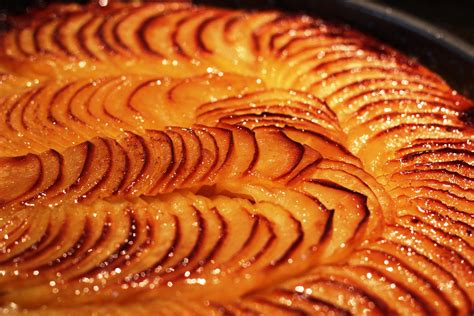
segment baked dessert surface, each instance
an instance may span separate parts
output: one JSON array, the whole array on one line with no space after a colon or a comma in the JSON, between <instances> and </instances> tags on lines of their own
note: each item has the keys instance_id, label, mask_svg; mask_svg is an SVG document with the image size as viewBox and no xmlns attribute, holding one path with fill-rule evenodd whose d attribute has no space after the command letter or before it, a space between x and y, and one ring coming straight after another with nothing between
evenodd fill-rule
<instances>
[{"instance_id":1,"label":"baked dessert surface","mask_svg":"<svg viewBox=\"0 0 474 316\"><path fill-rule=\"evenodd\" d=\"M353 29L309 16L271 11L247 11L198 6L183 1L140 4L78 5L53 5L12 20L12 28L0 35L0 233L0 299L6 313L57 314L211 315L338 314L467 315L473 311L474 129L466 118L474 103L455 92L440 77L398 52Z\"/></svg>"}]
</instances>

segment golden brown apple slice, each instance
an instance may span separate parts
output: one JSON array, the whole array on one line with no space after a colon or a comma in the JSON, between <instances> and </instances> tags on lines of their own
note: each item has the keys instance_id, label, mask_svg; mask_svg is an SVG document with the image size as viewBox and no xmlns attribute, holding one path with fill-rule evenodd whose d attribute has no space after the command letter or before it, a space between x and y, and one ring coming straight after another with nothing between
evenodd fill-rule
<instances>
[{"instance_id":1,"label":"golden brown apple slice","mask_svg":"<svg viewBox=\"0 0 474 316\"><path fill-rule=\"evenodd\" d=\"M261 127L255 130L256 134L256 140L258 148L258 159L252 169L252 171L257 172L265 177L275 180L288 175L293 171L302 159L304 152L303 146L294 142L285 135L281 130L277 130L270 128ZM280 154L280 149L288 153L288 155L282 156Z\"/></svg>"},{"instance_id":2,"label":"golden brown apple slice","mask_svg":"<svg viewBox=\"0 0 474 316\"><path fill-rule=\"evenodd\" d=\"M435 199L435 197L411 196L396 196L397 204L397 215L401 217L412 216L414 217L414 221L420 221L432 226L434 230L439 230L444 232L453 236L457 236L470 246L474 245L474 240L472 234L472 230L474 223L469 214L461 211L455 208ZM466 246L460 245L461 249ZM470 252L468 249L466 253Z\"/></svg>"},{"instance_id":3,"label":"golden brown apple slice","mask_svg":"<svg viewBox=\"0 0 474 316\"><path fill-rule=\"evenodd\" d=\"M69 129L68 122L64 122L56 114L56 108L61 106L64 103L69 103L76 93L82 88L82 84L77 82L65 83L60 83L46 85L36 91L35 95L24 108L21 114L21 119L25 127L25 137L32 139L38 138L38 142L43 142L39 139L48 140L47 146L59 150L63 149L85 140Z\"/></svg>"},{"instance_id":4,"label":"golden brown apple slice","mask_svg":"<svg viewBox=\"0 0 474 316\"><path fill-rule=\"evenodd\" d=\"M39 56L35 63L24 59L14 58L15 64L28 64L15 70L31 74L40 73L63 76L84 76L92 73L117 74L119 70L124 68L133 69L135 73L150 73L151 69L161 68L161 74L198 73L204 73L205 69L198 69L181 64L180 67L170 61L161 62L162 58L158 56L159 63L154 63L155 67L149 68L157 58L137 58L145 53L141 44L143 43L141 25L150 15L159 14L183 8L190 8L189 4L181 3L161 3L146 5L147 10L135 6L111 5L107 8L92 5L87 8L90 10L77 10L69 12L63 12L54 20L52 13L46 14L41 23L19 27L19 30L6 34L6 53L10 55L12 48L18 48L26 58L36 52ZM111 15L111 22L107 23L99 21L103 15ZM97 55L103 55L100 47L106 47L107 58L101 57L99 64ZM84 34L90 35L97 34L98 41L86 41L91 37ZM18 37L20 45L16 45ZM176 71L178 67L181 71Z\"/></svg>"},{"instance_id":5,"label":"golden brown apple slice","mask_svg":"<svg viewBox=\"0 0 474 316\"><path fill-rule=\"evenodd\" d=\"M274 34L270 43L272 50L269 56L265 56L275 63L278 69L268 80L281 87L289 88L306 89L305 85L298 85L299 78L319 64L330 58L339 54L342 56L355 54L358 49L363 52L360 38L354 37L345 37L343 30L336 28L320 28L316 27L303 27L296 29L292 29L280 33Z\"/></svg>"},{"instance_id":6,"label":"golden brown apple slice","mask_svg":"<svg viewBox=\"0 0 474 316\"><path fill-rule=\"evenodd\" d=\"M129 106L139 113L143 113L144 116L150 118L154 128L162 128L166 126L172 125L188 127L195 123L195 112L197 107L204 103L213 102L233 96L242 94L263 88L262 83L254 78L239 76L230 74L228 75L210 75L194 77L181 80L173 80L157 78L146 83L136 84L134 91L130 93L128 98Z\"/></svg>"},{"instance_id":7,"label":"golden brown apple slice","mask_svg":"<svg viewBox=\"0 0 474 316\"><path fill-rule=\"evenodd\" d=\"M257 161L259 155L257 142L256 141L254 132L244 127L239 126L223 125L222 127L231 131L232 133L232 140L229 154L219 173L218 177L221 179L225 177L241 177L249 174Z\"/></svg>"},{"instance_id":8,"label":"golden brown apple slice","mask_svg":"<svg viewBox=\"0 0 474 316\"><path fill-rule=\"evenodd\" d=\"M242 75L246 73L250 75L253 74L253 63L256 56L251 55L248 47L239 46L235 47L228 37L230 32L229 25L237 22L231 22L244 18L244 14L231 11L223 11L215 14L199 22L201 23L195 27L195 41L191 44L195 47L194 52L199 52L200 59L204 59L219 70L233 72L237 67ZM245 37L244 33L240 35ZM243 33L243 29L239 30ZM193 52L193 56L197 55Z\"/></svg>"},{"instance_id":9,"label":"golden brown apple slice","mask_svg":"<svg viewBox=\"0 0 474 316\"><path fill-rule=\"evenodd\" d=\"M409 290L395 280L390 278L370 267L360 266L323 266L317 268L298 279L289 281L272 290L247 297L238 302L239 306L243 306L261 310L267 310L292 312L301 312L313 308L322 312L332 312L346 315L352 313L367 313L377 315L389 312L404 314L408 314L413 312L426 313L441 307L435 305L431 305L414 292Z\"/></svg>"},{"instance_id":10,"label":"golden brown apple slice","mask_svg":"<svg viewBox=\"0 0 474 316\"><path fill-rule=\"evenodd\" d=\"M175 160L175 148L171 138L165 133L157 131L151 131L143 138L137 135L130 134L130 137L124 138L122 142L127 146L126 149L129 165L134 167L128 169L133 171L122 184L117 195L125 194L127 196L136 196L148 191L153 194L158 191L157 186L167 179L165 175L174 176L168 172L183 162L179 160Z\"/></svg>"},{"instance_id":11,"label":"golden brown apple slice","mask_svg":"<svg viewBox=\"0 0 474 316\"><path fill-rule=\"evenodd\" d=\"M110 158L107 153L106 146L102 140L97 140L96 144L90 143L85 143L71 148L58 156L51 152L44 152L38 159L53 160L39 165L39 170L37 170L35 179L22 177L17 177L18 184L10 186L9 190L5 188L2 193L2 205L10 204L18 206L23 204L30 205L46 200L53 199L58 203L65 197L73 200L78 198L81 194L85 193L82 183L87 183L86 187L92 188L105 173L108 168L108 162ZM10 178L13 171L11 167L14 163L15 159L13 161L2 165L2 183L10 184L6 179ZM47 181L42 181L43 166L53 168L58 159L60 163L59 172L45 175ZM23 162L23 174L27 175L29 170L37 164L38 160L30 161L23 159L19 160L15 160ZM104 162L97 165L91 166L95 159ZM25 185L24 190L20 191L16 189L20 184ZM17 192L15 198L8 192ZM55 179L50 177L55 174ZM4 199L7 197L9 202Z\"/></svg>"},{"instance_id":12,"label":"golden brown apple slice","mask_svg":"<svg viewBox=\"0 0 474 316\"><path fill-rule=\"evenodd\" d=\"M4 121L2 128L4 135L8 137L9 142L18 144L19 148L27 152L39 152L47 150L47 145L41 145L41 141L37 141L41 138L34 134L30 134L27 128L26 123L23 119L24 108L31 104L32 100L44 89L39 88L38 89L30 90L19 96L12 96L11 98L7 99L2 110L2 118ZM51 144L48 140L42 140L45 142Z\"/></svg>"},{"instance_id":13,"label":"golden brown apple slice","mask_svg":"<svg viewBox=\"0 0 474 316\"><path fill-rule=\"evenodd\" d=\"M301 130L307 130L308 132L312 132L316 134L321 134L330 139L339 140L345 138L343 134L338 131L330 130L324 128L306 119L299 118L291 115L275 113L263 113L257 114L231 115L219 118L219 124L237 125L246 127L251 129L255 129L259 127L276 127L281 128L292 127Z\"/></svg>"},{"instance_id":14,"label":"golden brown apple slice","mask_svg":"<svg viewBox=\"0 0 474 316\"><path fill-rule=\"evenodd\" d=\"M383 169L387 174L391 174L405 170L410 170L419 169L423 170L436 169L441 169L447 172L461 175L467 178L472 178L474 175L472 168L470 166L470 153L474 148L469 141L461 139L444 138L422 139L415 140L409 145L403 147L395 151L395 157L384 164Z\"/></svg>"},{"instance_id":15,"label":"golden brown apple slice","mask_svg":"<svg viewBox=\"0 0 474 316\"><path fill-rule=\"evenodd\" d=\"M224 39L235 52L239 59L249 62L254 62L258 60L260 46L255 39L257 31L272 21L276 21L282 16L281 13L274 11L265 11L263 12L246 12L235 17L228 19L224 27Z\"/></svg>"},{"instance_id":16,"label":"golden brown apple slice","mask_svg":"<svg viewBox=\"0 0 474 316\"><path fill-rule=\"evenodd\" d=\"M292 139L302 144L304 144L318 151L323 157L331 160L342 161L353 164L353 165L360 166L361 164L360 160L356 157L343 145L345 141L344 139L340 139L337 141L329 138L323 134L320 134L315 132L303 130L288 126L283 129L286 135Z\"/></svg>"}]
</instances>

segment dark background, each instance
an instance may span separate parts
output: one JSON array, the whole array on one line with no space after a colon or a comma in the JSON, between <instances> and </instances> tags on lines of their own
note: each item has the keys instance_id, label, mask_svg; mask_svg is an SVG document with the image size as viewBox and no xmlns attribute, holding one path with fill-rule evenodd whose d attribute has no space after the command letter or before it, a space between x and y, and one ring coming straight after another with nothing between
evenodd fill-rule
<instances>
[{"instance_id":1,"label":"dark background","mask_svg":"<svg viewBox=\"0 0 474 316\"><path fill-rule=\"evenodd\" d=\"M375 2L383 3L430 22L430 23L450 32L458 36L464 40L474 45L474 0L468 0L464 1L456 0L447 1L411 0L401 0L393 1L377 1Z\"/></svg>"}]
</instances>

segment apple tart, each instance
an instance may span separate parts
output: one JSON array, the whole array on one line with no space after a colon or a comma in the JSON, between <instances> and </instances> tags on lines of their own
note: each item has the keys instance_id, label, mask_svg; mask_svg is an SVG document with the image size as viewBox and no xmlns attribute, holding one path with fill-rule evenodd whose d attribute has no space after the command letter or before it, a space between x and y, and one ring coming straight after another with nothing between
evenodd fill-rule
<instances>
[{"instance_id":1,"label":"apple tart","mask_svg":"<svg viewBox=\"0 0 474 316\"><path fill-rule=\"evenodd\" d=\"M397 51L345 25L328 22L312 16L274 11L246 11L168 2L73 5L55 4L12 19L10 29L0 34L0 295L3 313L43 315L349 315L468 315L474 310L474 130L471 117L474 102L455 92L437 75Z\"/></svg>"}]
</instances>

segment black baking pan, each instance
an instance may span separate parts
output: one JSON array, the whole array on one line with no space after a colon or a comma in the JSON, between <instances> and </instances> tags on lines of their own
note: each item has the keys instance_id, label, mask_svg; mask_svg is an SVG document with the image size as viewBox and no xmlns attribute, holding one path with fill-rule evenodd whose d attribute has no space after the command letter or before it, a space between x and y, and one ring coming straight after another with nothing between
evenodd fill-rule
<instances>
[{"instance_id":1,"label":"black baking pan","mask_svg":"<svg viewBox=\"0 0 474 316\"><path fill-rule=\"evenodd\" d=\"M386 5L371 1L357 0L222 0L197 0L195 2L227 7L246 8L276 8L288 11L296 11L346 23L369 34L407 54L418 59L424 65L440 75L455 89L467 97L474 98L474 47L449 33L413 16L404 13ZM43 6L52 1L44 0L0 0L0 7L0 26L3 28L7 27L6 21L8 16L24 13L30 8ZM63 1L58 2L90 2L85 0L73 1Z\"/></svg>"}]
</instances>

